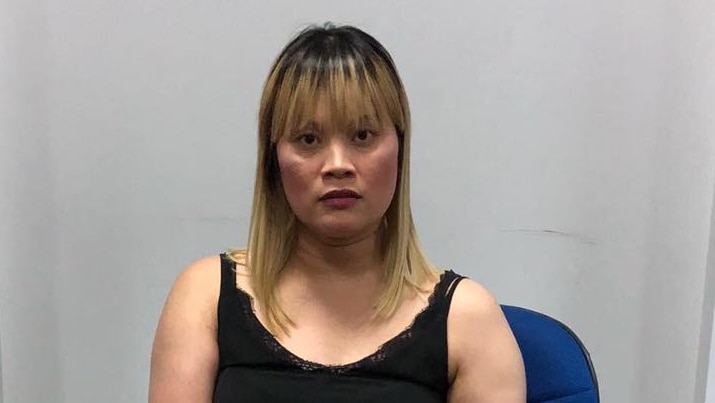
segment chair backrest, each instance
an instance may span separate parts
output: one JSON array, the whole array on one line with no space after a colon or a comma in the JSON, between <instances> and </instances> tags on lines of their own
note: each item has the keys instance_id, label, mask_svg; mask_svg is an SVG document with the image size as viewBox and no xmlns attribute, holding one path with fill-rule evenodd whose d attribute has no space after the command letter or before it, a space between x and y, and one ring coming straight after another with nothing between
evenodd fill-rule
<instances>
[{"instance_id":1,"label":"chair backrest","mask_svg":"<svg viewBox=\"0 0 715 403\"><path fill-rule=\"evenodd\" d=\"M521 351L525 366L527 386L527 403L599 403L599 396L597 377L588 352L577 336L569 327L555 319L538 312L514 306L502 305L502 309L511 327Z\"/></svg>"}]
</instances>

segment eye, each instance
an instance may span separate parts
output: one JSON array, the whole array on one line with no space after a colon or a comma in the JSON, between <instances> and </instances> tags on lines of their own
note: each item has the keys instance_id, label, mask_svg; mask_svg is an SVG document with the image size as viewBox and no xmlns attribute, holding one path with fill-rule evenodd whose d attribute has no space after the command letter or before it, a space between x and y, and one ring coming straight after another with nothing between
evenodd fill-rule
<instances>
[{"instance_id":1,"label":"eye","mask_svg":"<svg viewBox=\"0 0 715 403\"><path fill-rule=\"evenodd\" d=\"M357 142L366 142L371 139L374 135L374 134L371 130L367 129L360 129L362 130L358 130L355 134L354 137Z\"/></svg>"},{"instance_id":2,"label":"eye","mask_svg":"<svg viewBox=\"0 0 715 403\"><path fill-rule=\"evenodd\" d=\"M317 136L313 133L304 133L298 136L297 135L296 141L303 145L309 146L314 145L317 141L318 140Z\"/></svg>"}]
</instances>

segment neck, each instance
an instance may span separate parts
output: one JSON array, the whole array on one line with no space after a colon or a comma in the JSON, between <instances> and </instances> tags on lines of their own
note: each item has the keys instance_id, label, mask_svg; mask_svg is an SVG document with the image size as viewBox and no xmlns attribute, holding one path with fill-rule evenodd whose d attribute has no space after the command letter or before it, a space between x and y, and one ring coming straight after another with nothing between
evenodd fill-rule
<instances>
[{"instance_id":1,"label":"neck","mask_svg":"<svg viewBox=\"0 0 715 403\"><path fill-rule=\"evenodd\" d=\"M373 319L375 304L382 290L383 278L383 261L380 249L380 236L374 232L368 236L338 245L325 243L315 237L305 233L299 233L296 247L290 257L281 276L280 285L283 300L290 306L304 307L299 310L286 312L295 320L300 321L305 312L305 307L310 306L339 322L347 320L354 325L368 323Z\"/></svg>"},{"instance_id":2,"label":"neck","mask_svg":"<svg viewBox=\"0 0 715 403\"><path fill-rule=\"evenodd\" d=\"M322 240L305 231L299 231L296 247L289 259L287 267L300 270L305 276L330 279L362 277L366 275L382 274L382 258L380 244L380 237L377 231L369 233L362 237L339 243L329 243Z\"/></svg>"}]
</instances>

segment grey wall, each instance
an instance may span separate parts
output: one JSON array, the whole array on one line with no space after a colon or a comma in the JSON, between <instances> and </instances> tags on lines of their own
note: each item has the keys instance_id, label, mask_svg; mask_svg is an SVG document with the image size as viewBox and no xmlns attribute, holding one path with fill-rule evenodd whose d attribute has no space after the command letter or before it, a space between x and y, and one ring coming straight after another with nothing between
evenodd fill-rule
<instances>
[{"instance_id":1,"label":"grey wall","mask_svg":"<svg viewBox=\"0 0 715 403\"><path fill-rule=\"evenodd\" d=\"M711 343L710 347L709 360L709 368L707 373L706 388L706 396L705 403L715 403L715 350ZM715 327L713 327L713 333L710 340L715 340ZM715 322L715 315L714 315L711 323Z\"/></svg>"},{"instance_id":2,"label":"grey wall","mask_svg":"<svg viewBox=\"0 0 715 403\"><path fill-rule=\"evenodd\" d=\"M260 88L272 59L293 33L307 23L328 20L358 24L379 38L393 53L413 103L413 206L423 242L433 260L482 281L504 302L540 309L572 325L589 347L599 374L604 402L702 402L708 363L703 335L711 335L712 297L707 260L715 176L715 78L711 73L715 60L715 6L708 1L578 1L352 2L304 1L293 10L292 2L152 1L97 2L88 0L42 1L5 0L0 11L0 131L0 182L3 194L0 204L0 330L3 391L6 402L124 402L145 400L150 346L159 310L175 274L193 259L245 243L252 187L256 116Z\"/></svg>"},{"instance_id":3,"label":"grey wall","mask_svg":"<svg viewBox=\"0 0 715 403\"><path fill-rule=\"evenodd\" d=\"M713 308L715 305L715 273L715 199L713 202L713 213L711 217L711 225L710 242L708 256L708 264L705 281L705 288L703 310L703 321L701 327L701 332L700 349L698 359L698 377L696 380L696 401L702 401L704 397L706 403L715 403L715 349L713 345L715 338L715 313Z\"/></svg>"},{"instance_id":4,"label":"grey wall","mask_svg":"<svg viewBox=\"0 0 715 403\"><path fill-rule=\"evenodd\" d=\"M42 2L0 1L0 291L0 329L3 397L8 403L25 402L54 402L60 394L62 380L58 365L59 361L58 305L63 295L55 292L55 276L58 272L55 249L56 241L54 204L55 184L53 173L54 166L50 142L53 130L50 115L53 106L48 103L50 84L48 78L50 48L47 23ZM67 337L80 337L75 334L66 334Z\"/></svg>"}]
</instances>

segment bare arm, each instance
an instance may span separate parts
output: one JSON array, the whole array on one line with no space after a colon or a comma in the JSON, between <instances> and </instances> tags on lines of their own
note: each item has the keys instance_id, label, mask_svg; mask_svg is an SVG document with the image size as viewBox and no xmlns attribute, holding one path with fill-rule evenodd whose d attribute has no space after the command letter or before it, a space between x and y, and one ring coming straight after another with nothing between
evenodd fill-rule
<instances>
[{"instance_id":1,"label":"bare arm","mask_svg":"<svg viewBox=\"0 0 715 403\"><path fill-rule=\"evenodd\" d=\"M149 391L149 403L211 403L218 359L218 353L216 337L217 316L216 312L220 283L220 265L219 256L201 259L187 267L177 278L164 306L155 335L151 359L151 369Z\"/></svg>"},{"instance_id":2,"label":"bare arm","mask_svg":"<svg viewBox=\"0 0 715 403\"><path fill-rule=\"evenodd\" d=\"M449 403L524 403L526 399L526 388L523 361L516 341L498 303L482 286L466 278L460 282L454 294L448 321L448 340L450 361L455 363L454 376L449 395Z\"/></svg>"}]
</instances>

